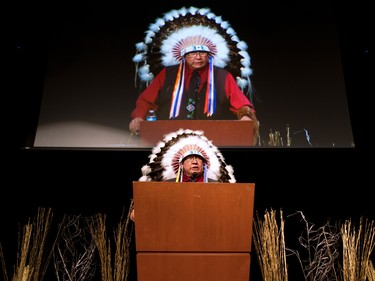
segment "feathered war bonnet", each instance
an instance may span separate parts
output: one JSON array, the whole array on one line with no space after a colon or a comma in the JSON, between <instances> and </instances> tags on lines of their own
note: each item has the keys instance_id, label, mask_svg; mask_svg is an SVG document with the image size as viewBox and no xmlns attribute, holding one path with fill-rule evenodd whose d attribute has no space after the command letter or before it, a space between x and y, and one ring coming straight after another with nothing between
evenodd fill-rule
<instances>
[{"instance_id":1,"label":"feathered war bonnet","mask_svg":"<svg viewBox=\"0 0 375 281\"><path fill-rule=\"evenodd\" d=\"M209 140L204 136L203 131L199 130L195 131L188 129L182 129L165 135L163 140L158 143L152 150L152 154L149 157L149 163L141 167L142 175L138 181L165 181L175 179L180 182L182 159L191 154L198 155L204 159L205 170L204 173L205 182L209 178L221 182L235 183L234 171L232 166L226 164L223 156L217 147Z\"/></svg>"},{"instance_id":2,"label":"feathered war bonnet","mask_svg":"<svg viewBox=\"0 0 375 281\"><path fill-rule=\"evenodd\" d=\"M184 64L184 54L196 50L208 51L210 54L210 67L215 66L224 68L232 74L240 88L248 97L252 102L252 87L250 79L252 73L250 57L247 51L248 46L245 42L240 40L233 29L227 21L222 20L221 16L217 16L211 12L209 8L184 7L178 10L172 10L166 13L161 18L157 18L155 22L149 25L144 41L136 44L136 53L133 58L136 68L136 75L135 82L140 91L147 87L154 77L164 67L175 65Z\"/></svg>"}]
</instances>

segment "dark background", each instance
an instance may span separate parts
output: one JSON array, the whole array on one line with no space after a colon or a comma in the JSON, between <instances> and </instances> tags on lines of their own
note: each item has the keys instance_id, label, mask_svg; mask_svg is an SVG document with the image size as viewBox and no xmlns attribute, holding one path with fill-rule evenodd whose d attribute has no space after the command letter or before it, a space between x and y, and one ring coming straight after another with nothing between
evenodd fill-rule
<instances>
[{"instance_id":1,"label":"dark background","mask_svg":"<svg viewBox=\"0 0 375 281\"><path fill-rule=\"evenodd\" d=\"M140 178L142 165L148 162L149 150L94 149L25 149L33 140L37 125L44 83L50 34L59 29L60 19L68 12L79 16L87 7L63 2L51 5L17 2L11 8L6 27L10 36L6 43L10 45L8 57L11 63L3 77L5 86L2 92L3 102L3 158L1 200L1 224L0 239L9 268L16 262L18 226L26 224L30 217L35 217L38 207L51 207L54 211L54 219L57 223L63 214L78 214L89 215L101 212L108 214L110 229L115 227L123 209L128 207L132 193L132 181ZM374 220L375 210L372 192L373 180L371 160L373 155L372 138L372 106L370 100L373 91L370 82L370 58L372 54L369 45L370 33L370 9L368 3L360 1L349 5L334 3L350 115L355 143L354 148L287 148L227 149L221 150L227 163L233 165L237 182L254 182L256 186L255 210L262 214L267 209L284 210L286 244L293 248L304 226L296 217L287 217L301 210L308 220L320 227L328 221L335 222L350 219L357 221L361 216ZM149 6L143 5L137 9L107 5L103 9L119 8L118 13L123 13L125 21L134 21L133 16L142 17L144 21L150 23L169 8L162 5ZM292 256L289 260L289 280L301 280L300 269ZM278 8L296 4L293 0L268 6L276 21L280 16ZM251 268L251 280L260 280L258 262L253 258ZM236 16L228 13L229 6L224 5L215 10L215 14L225 14L228 19ZM246 15L246 7L233 3L232 8ZM46 280L54 280L52 275Z\"/></svg>"}]
</instances>

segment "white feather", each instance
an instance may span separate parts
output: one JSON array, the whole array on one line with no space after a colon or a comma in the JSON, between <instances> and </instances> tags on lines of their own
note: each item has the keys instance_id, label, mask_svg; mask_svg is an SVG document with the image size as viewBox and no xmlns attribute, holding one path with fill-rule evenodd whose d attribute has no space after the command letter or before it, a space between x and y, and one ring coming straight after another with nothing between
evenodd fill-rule
<instances>
[{"instance_id":1,"label":"white feather","mask_svg":"<svg viewBox=\"0 0 375 281\"><path fill-rule=\"evenodd\" d=\"M247 80L239 77L236 77L236 80L237 84L242 90L245 89L248 84Z\"/></svg>"},{"instance_id":2,"label":"white feather","mask_svg":"<svg viewBox=\"0 0 375 281\"><path fill-rule=\"evenodd\" d=\"M239 42L240 40L237 35L233 35L231 38L231 40L235 42Z\"/></svg>"},{"instance_id":3,"label":"white feather","mask_svg":"<svg viewBox=\"0 0 375 281\"><path fill-rule=\"evenodd\" d=\"M216 16L215 18L215 22L220 25L222 21L222 17L220 16Z\"/></svg>"},{"instance_id":4,"label":"white feather","mask_svg":"<svg viewBox=\"0 0 375 281\"><path fill-rule=\"evenodd\" d=\"M236 46L242 51L246 51L248 48L248 46L246 42L242 41L241 41L239 42L238 42Z\"/></svg>"},{"instance_id":5,"label":"white feather","mask_svg":"<svg viewBox=\"0 0 375 281\"><path fill-rule=\"evenodd\" d=\"M252 75L253 73L252 69L248 67L242 67L241 69L241 73L242 77L247 77Z\"/></svg>"},{"instance_id":6,"label":"white feather","mask_svg":"<svg viewBox=\"0 0 375 281\"><path fill-rule=\"evenodd\" d=\"M138 181L144 182L149 181L149 178L145 175L144 175L140 177Z\"/></svg>"},{"instance_id":7,"label":"white feather","mask_svg":"<svg viewBox=\"0 0 375 281\"><path fill-rule=\"evenodd\" d=\"M212 19L216 17L216 15L214 13L210 12L205 16L209 19Z\"/></svg>"},{"instance_id":8,"label":"white feather","mask_svg":"<svg viewBox=\"0 0 375 281\"><path fill-rule=\"evenodd\" d=\"M150 31L156 33L160 31L160 25L157 23L152 23L154 24L150 24L149 29Z\"/></svg>"},{"instance_id":9,"label":"white feather","mask_svg":"<svg viewBox=\"0 0 375 281\"><path fill-rule=\"evenodd\" d=\"M239 51L238 54L242 56L244 60L249 60L250 62L250 57L247 51Z\"/></svg>"},{"instance_id":10,"label":"white feather","mask_svg":"<svg viewBox=\"0 0 375 281\"><path fill-rule=\"evenodd\" d=\"M147 50L147 45L143 42L140 42L136 43L135 47L136 46L137 53L138 52L139 52Z\"/></svg>"},{"instance_id":11,"label":"white feather","mask_svg":"<svg viewBox=\"0 0 375 281\"><path fill-rule=\"evenodd\" d=\"M139 76L141 80L146 82L150 82L154 79L154 75L151 73L142 73L144 74L139 73Z\"/></svg>"},{"instance_id":12,"label":"white feather","mask_svg":"<svg viewBox=\"0 0 375 281\"><path fill-rule=\"evenodd\" d=\"M144 53L142 54L136 54L133 58L132 60L134 60L132 61L138 63L144 60Z\"/></svg>"},{"instance_id":13,"label":"white feather","mask_svg":"<svg viewBox=\"0 0 375 281\"><path fill-rule=\"evenodd\" d=\"M234 170L232 166L230 165L226 165L226 167L225 167L228 172L229 176L230 174L230 178L229 182L232 183L236 183L236 180L234 174Z\"/></svg>"},{"instance_id":14,"label":"white feather","mask_svg":"<svg viewBox=\"0 0 375 281\"><path fill-rule=\"evenodd\" d=\"M165 22L163 18L158 18L157 20L156 18L155 24L159 26L160 27L161 27L165 25Z\"/></svg>"},{"instance_id":15,"label":"white feather","mask_svg":"<svg viewBox=\"0 0 375 281\"><path fill-rule=\"evenodd\" d=\"M181 7L183 8L179 9L178 13L183 16L186 16L187 12L188 14L188 9L187 11L186 7Z\"/></svg>"},{"instance_id":16,"label":"white feather","mask_svg":"<svg viewBox=\"0 0 375 281\"><path fill-rule=\"evenodd\" d=\"M166 22L171 21L173 20L175 12L175 10L172 10L164 14L164 19Z\"/></svg>"},{"instance_id":17,"label":"white feather","mask_svg":"<svg viewBox=\"0 0 375 281\"><path fill-rule=\"evenodd\" d=\"M153 42L153 38L155 35L155 33L151 31L147 31L146 34L146 35L144 40L145 44L149 45Z\"/></svg>"},{"instance_id":18,"label":"white feather","mask_svg":"<svg viewBox=\"0 0 375 281\"><path fill-rule=\"evenodd\" d=\"M199 10L199 14L204 16L205 15L209 13L210 11L210 9L208 8L202 8L200 9Z\"/></svg>"},{"instance_id":19,"label":"white feather","mask_svg":"<svg viewBox=\"0 0 375 281\"><path fill-rule=\"evenodd\" d=\"M222 28L226 30L227 29L228 29L230 25L229 24L227 21L222 21L220 25Z\"/></svg>"},{"instance_id":20,"label":"white feather","mask_svg":"<svg viewBox=\"0 0 375 281\"><path fill-rule=\"evenodd\" d=\"M149 73L150 67L150 65L147 64L143 65L143 66L139 68L139 73L143 75Z\"/></svg>"},{"instance_id":21,"label":"white feather","mask_svg":"<svg viewBox=\"0 0 375 281\"><path fill-rule=\"evenodd\" d=\"M142 166L141 170L142 174L147 174L152 171L151 170L151 169L149 165L145 165L143 166Z\"/></svg>"},{"instance_id":22,"label":"white feather","mask_svg":"<svg viewBox=\"0 0 375 281\"><path fill-rule=\"evenodd\" d=\"M191 7L188 9L190 14L195 15L196 13L199 9L195 7L191 6L193 7Z\"/></svg>"},{"instance_id":23,"label":"white feather","mask_svg":"<svg viewBox=\"0 0 375 281\"><path fill-rule=\"evenodd\" d=\"M226 33L232 37L232 36L236 35L236 33L232 27L229 27L226 31Z\"/></svg>"}]
</instances>

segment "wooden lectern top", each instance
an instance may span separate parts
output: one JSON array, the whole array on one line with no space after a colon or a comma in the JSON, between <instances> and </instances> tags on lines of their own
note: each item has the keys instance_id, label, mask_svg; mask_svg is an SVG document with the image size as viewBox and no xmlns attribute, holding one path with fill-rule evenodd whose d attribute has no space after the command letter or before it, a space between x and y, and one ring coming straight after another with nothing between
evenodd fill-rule
<instances>
[{"instance_id":1,"label":"wooden lectern top","mask_svg":"<svg viewBox=\"0 0 375 281\"><path fill-rule=\"evenodd\" d=\"M247 121L231 120L160 120L152 122L144 121L140 122L140 146L152 147L156 146L158 142L162 140L166 134L182 129L201 130L203 131L205 136L210 140L218 147L249 147L253 146L253 128L254 124L252 120Z\"/></svg>"},{"instance_id":2,"label":"wooden lectern top","mask_svg":"<svg viewBox=\"0 0 375 281\"><path fill-rule=\"evenodd\" d=\"M220 183L216 182L202 183L178 182L147 182L133 181L133 192L135 212L135 232L136 248L138 252L159 251L172 252L176 251L203 252L250 252L252 237L253 210L255 183Z\"/></svg>"}]
</instances>

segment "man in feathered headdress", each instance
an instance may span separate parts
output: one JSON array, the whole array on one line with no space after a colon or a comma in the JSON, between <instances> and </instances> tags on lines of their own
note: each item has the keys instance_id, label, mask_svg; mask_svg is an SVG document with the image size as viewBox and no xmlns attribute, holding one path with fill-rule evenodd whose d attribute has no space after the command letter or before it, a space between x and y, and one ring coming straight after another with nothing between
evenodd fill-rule
<instances>
[{"instance_id":1,"label":"man in feathered headdress","mask_svg":"<svg viewBox=\"0 0 375 281\"><path fill-rule=\"evenodd\" d=\"M138 181L164 181L187 182L212 182L233 183L237 182L234 175L234 168L226 163L224 157L220 151L203 133L203 131L194 131L187 129L182 129L168 134L152 149L152 153L149 157L149 162L141 168L142 174ZM130 217L133 221L136 218L132 209Z\"/></svg>"},{"instance_id":2,"label":"man in feathered headdress","mask_svg":"<svg viewBox=\"0 0 375 281\"><path fill-rule=\"evenodd\" d=\"M231 27L219 17L215 16L208 8L202 9L192 7L171 11L151 25L144 41L136 45L137 53L133 59L137 67L137 73L142 90L136 102L136 107L131 114L132 119L129 125L129 130L135 134L139 134L140 122L144 120L149 110L154 109L159 120L176 119L223 120L237 119L254 121L254 138L255 144L259 133L259 126L252 101L250 77L252 73L250 66L250 57L246 51L247 47L246 43L240 41ZM160 71L154 78L153 70ZM247 95L243 94L246 88Z\"/></svg>"},{"instance_id":3,"label":"man in feathered headdress","mask_svg":"<svg viewBox=\"0 0 375 281\"><path fill-rule=\"evenodd\" d=\"M142 167L142 177L138 180L143 181L167 181L186 182L190 181L201 182L207 182L211 181L236 183L232 166L226 164L223 156L217 147L204 135L203 131L193 131L189 129L181 129L165 135L163 140L159 141L158 145L153 148L149 163Z\"/></svg>"},{"instance_id":4,"label":"man in feathered headdress","mask_svg":"<svg viewBox=\"0 0 375 281\"><path fill-rule=\"evenodd\" d=\"M189 148L182 154L179 167L178 176L174 181L187 182L198 182L215 181L206 178L207 161L203 154L197 149L197 148L191 149Z\"/></svg>"}]
</instances>

